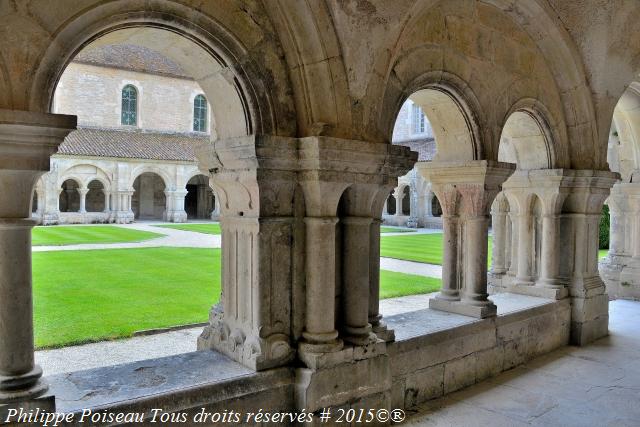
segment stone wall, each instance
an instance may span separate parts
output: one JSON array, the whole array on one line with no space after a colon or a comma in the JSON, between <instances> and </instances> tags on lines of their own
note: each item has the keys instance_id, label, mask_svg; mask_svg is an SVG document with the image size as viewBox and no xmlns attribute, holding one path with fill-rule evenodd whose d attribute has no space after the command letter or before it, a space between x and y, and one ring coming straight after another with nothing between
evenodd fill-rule
<instances>
[{"instance_id":1,"label":"stone wall","mask_svg":"<svg viewBox=\"0 0 640 427\"><path fill-rule=\"evenodd\" d=\"M138 117L137 128L160 131L175 132L193 132L193 109L195 96L204 92L194 80L178 78L73 62L71 62L62 75L54 96L54 109L56 113L78 115L78 126L88 126L114 128L121 127L121 91L128 84L135 86L138 92ZM209 110L209 125L211 125L211 107Z\"/></svg>"}]
</instances>

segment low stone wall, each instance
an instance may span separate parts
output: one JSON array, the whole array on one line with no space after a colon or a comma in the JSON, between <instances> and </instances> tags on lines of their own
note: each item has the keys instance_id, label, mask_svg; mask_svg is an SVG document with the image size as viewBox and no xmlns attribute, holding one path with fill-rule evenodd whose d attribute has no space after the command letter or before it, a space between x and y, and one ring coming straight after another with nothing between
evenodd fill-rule
<instances>
[{"instance_id":1,"label":"low stone wall","mask_svg":"<svg viewBox=\"0 0 640 427\"><path fill-rule=\"evenodd\" d=\"M532 308L516 311L493 318L465 324L425 335L402 337L402 331L397 328L397 319L389 318L390 325L396 326L396 342L388 346L392 379L391 407L408 409L428 400L437 398L478 382L524 363L536 357L568 344L570 331L570 301L566 299Z\"/></svg>"},{"instance_id":2,"label":"low stone wall","mask_svg":"<svg viewBox=\"0 0 640 427\"><path fill-rule=\"evenodd\" d=\"M340 352L317 356L305 361L307 368L281 368L255 372L214 351L205 351L50 377L51 391L56 397L58 410L80 414L85 407L112 412L133 412L146 414L146 421L138 425L154 425L149 418L153 408L163 408L165 412L179 413L191 420L198 412L221 413L233 411L245 414L260 412L316 412L328 407L334 415L346 410L393 409L410 409L425 401L440 397L505 371L567 344L570 332L570 300L566 299L557 301L514 294L498 294L492 297L498 307L498 317L481 320L455 314L426 309L386 317L389 327L395 330L396 341L387 343L380 340L371 346L363 347L346 346ZM314 418L310 425L333 425ZM252 422L243 425L272 425ZM304 423L285 423L276 425L299 425ZM99 422L91 425L118 425ZM213 422L198 425L219 425Z\"/></svg>"}]
</instances>

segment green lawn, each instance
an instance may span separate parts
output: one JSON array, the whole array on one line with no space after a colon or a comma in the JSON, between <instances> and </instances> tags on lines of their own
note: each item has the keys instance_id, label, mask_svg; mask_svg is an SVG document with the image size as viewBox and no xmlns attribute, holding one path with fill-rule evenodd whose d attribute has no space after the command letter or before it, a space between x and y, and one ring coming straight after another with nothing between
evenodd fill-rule
<instances>
[{"instance_id":1,"label":"green lawn","mask_svg":"<svg viewBox=\"0 0 640 427\"><path fill-rule=\"evenodd\" d=\"M390 227L381 227L381 233L399 233L414 232L417 230L411 229L402 228Z\"/></svg>"},{"instance_id":2,"label":"green lawn","mask_svg":"<svg viewBox=\"0 0 640 427\"><path fill-rule=\"evenodd\" d=\"M441 280L422 276L401 273L383 270L380 270L380 298L383 299L409 295L429 293L439 291L441 287Z\"/></svg>"},{"instance_id":3,"label":"green lawn","mask_svg":"<svg viewBox=\"0 0 640 427\"><path fill-rule=\"evenodd\" d=\"M598 254L598 258L601 259L607 256L609 250L607 249L601 249L603 250L599 250Z\"/></svg>"},{"instance_id":4,"label":"green lawn","mask_svg":"<svg viewBox=\"0 0 640 427\"><path fill-rule=\"evenodd\" d=\"M206 321L210 307L220 296L220 249L180 248L143 248L77 251L33 252L34 311L36 347L52 347L129 336L135 331L147 329L172 326Z\"/></svg>"},{"instance_id":5,"label":"green lawn","mask_svg":"<svg viewBox=\"0 0 640 427\"><path fill-rule=\"evenodd\" d=\"M134 331L195 323L207 321L210 306L220 299L220 250L191 248L141 248L76 251L33 252L34 314L36 346L40 348L55 347L131 336ZM440 288L441 280L381 270L381 298L432 292Z\"/></svg>"},{"instance_id":6,"label":"green lawn","mask_svg":"<svg viewBox=\"0 0 640 427\"><path fill-rule=\"evenodd\" d=\"M53 245L69 245L73 244L106 243L138 242L165 236L162 234L131 229L109 225L99 225L95 226L51 226L45 227L41 226L35 227L32 232L32 246Z\"/></svg>"},{"instance_id":7,"label":"green lawn","mask_svg":"<svg viewBox=\"0 0 640 427\"><path fill-rule=\"evenodd\" d=\"M438 265L442 265L442 251L443 245L442 240L443 236L441 232L431 234L422 234L402 236L385 236L381 238L381 256L386 257L432 264ZM489 238L488 259L489 266L491 255L491 238Z\"/></svg>"},{"instance_id":8,"label":"green lawn","mask_svg":"<svg viewBox=\"0 0 640 427\"><path fill-rule=\"evenodd\" d=\"M219 223L187 223L185 224L170 224L156 225L156 227L164 228L168 228L201 233L206 234L213 234L217 235L221 234L221 229Z\"/></svg>"}]
</instances>

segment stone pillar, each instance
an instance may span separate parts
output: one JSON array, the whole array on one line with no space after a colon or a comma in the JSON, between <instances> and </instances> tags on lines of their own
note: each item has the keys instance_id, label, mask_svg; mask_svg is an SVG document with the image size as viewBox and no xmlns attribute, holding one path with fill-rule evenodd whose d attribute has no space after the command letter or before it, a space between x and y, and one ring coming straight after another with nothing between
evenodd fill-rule
<instances>
[{"instance_id":1,"label":"stone pillar","mask_svg":"<svg viewBox=\"0 0 640 427\"><path fill-rule=\"evenodd\" d=\"M515 280L516 285L527 286L534 284L532 271L533 267L533 218L528 206L519 206L518 223L518 261L517 274Z\"/></svg>"},{"instance_id":2,"label":"stone pillar","mask_svg":"<svg viewBox=\"0 0 640 427\"><path fill-rule=\"evenodd\" d=\"M627 268L632 262L633 249L636 239L633 224L635 217L631 201L633 194L640 194L640 183L619 183L614 185L607 200L610 216L610 247L607 256L599 262L599 271L605 283L609 295L616 298L623 298L640 299L640 277L634 280L633 267ZM625 280L621 282L621 272L626 269Z\"/></svg>"},{"instance_id":3,"label":"stone pillar","mask_svg":"<svg viewBox=\"0 0 640 427\"><path fill-rule=\"evenodd\" d=\"M418 170L432 183L432 187L439 198L443 207L444 244L443 263L443 290L439 296L430 300L430 308L481 318L495 315L497 307L488 299L487 288L487 269L488 221L489 209L493 200L500 190L503 182L513 173L514 165L490 161L470 161L466 162L432 162L423 166ZM459 233L463 231L463 247L454 249L454 242L458 242L459 238L453 239L449 237L455 232ZM455 211L459 215L458 226L452 222L452 205L458 207ZM463 274L454 270L458 266L462 266ZM460 299L459 289L464 289ZM447 196L447 193L456 194Z\"/></svg>"},{"instance_id":4,"label":"stone pillar","mask_svg":"<svg viewBox=\"0 0 640 427\"><path fill-rule=\"evenodd\" d=\"M492 206L491 215L492 213L493 246L491 272L494 275L502 275L506 273L505 259L506 231L506 221L507 213L502 199L504 195L499 195Z\"/></svg>"},{"instance_id":5,"label":"stone pillar","mask_svg":"<svg viewBox=\"0 0 640 427\"><path fill-rule=\"evenodd\" d=\"M300 255L294 252L304 246L297 239L294 226L308 227L312 230L306 245L314 245L313 241L327 239L323 232L330 232L333 226L310 221L306 225L294 218L294 196L297 184L296 169L298 160L297 139L270 136L250 135L250 136L218 140L215 144L201 146L196 153L201 170L209 175L211 185L220 199L222 238L222 292L220 303L211 308L208 324L198 339L198 350L214 349L254 370L264 370L289 363L294 356L292 346L296 338L292 329L293 291L295 271Z\"/></svg>"},{"instance_id":6,"label":"stone pillar","mask_svg":"<svg viewBox=\"0 0 640 427\"><path fill-rule=\"evenodd\" d=\"M165 220L171 222L182 223L187 221L187 215L184 209L184 200L188 190L165 190Z\"/></svg>"},{"instance_id":7,"label":"stone pillar","mask_svg":"<svg viewBox=\"0 0 640 427\"><path fill-rule=\"evenodd\" d=\"M113 217L113 222L121 224L133 223L135 215L131 208L131 202L134 191L132 190L120 190L112 192L113 204L112 209L114 210Z\"/></svg>"},{"instance_id":8,"label":"stone pillar","mask_svg":"<svg viewBox=\"0 0 640 427\"><path fill-rule=\"evenodd\" d=\"M0 149L3 154L0 158L0 183L3 190L0 194L0 417L4 418L8 409L18 407L27 410L37 408L52 411L56 405L52 396L46 394L48 386L41 380L42 369L34 363L34 351L31 260L31 230L35 223L31 218L32 191L38 179L50 166L49 158L68 133L75 128L75 116L46 114L9 110L0 110Z\"/></svg>"},{"instance_id":9,"label":"stone pillar","mask_svg":"<svg viewBox=\"0 0 640 427\"><path fill-rule=\"evenodd\" d=\"M513 279L517 276L518 266L518 232L519 228L518 223L518 216L514 206L510 205L509 219L510 227L510 234L511 238L510 245L510 252L506 255L510 256L510 266L507 275Z\"/></svg>"},{"instance_id":10,"label":"stone pillar","mask_svg":"<svg viewBox=\"0 0 640 427\"><path fill-rule=\"evenodd\" d=\"M86 196L89 190L90 189L84 188L79 188L78 191L80 196L79 213L86 213Z\"/></svg>"},{"instance_id":11,"label":"stone pillar","mask_svg":"<svg viewBox=\"0 0 640 427\"><path fill-rule=\"evenodd\" d=\"M570 179L566 186L568 190L562 213L562 236L560 240L560 253L563 254L562 274L568 276L569 292L572 305L571 328L571 343L578 345L584 345L608 334L608 304L609 298L605 290L605 286L599 275L598 269L599 223L603 204L609 193L611 187L620 175L606 171L573 170L564 172Z\"/></svg>"},{"instance_id":12,"label":"stone pillar","mask_svg":"<svg viewBox=\"0 0 640 427\"><path fill-rule=\"evenodd\" d=\"M404 191L400 191L400 187L396 187L394 191L394 195L396 204L396 210L395 215L398 216L402 216L403 212L402 211L402 203L404 196Z\"/></svg>"},{"instance_id":13,"label":"stone pillar","mask_svg":"<svg viewBox=\"0 0 640 427\"><path fill-rule=\"evenodd\" d=\"M458 214L459 194L455 185L443 185L438 187L437 192L443 211L442 217L443 225L443 252L442 275L442 287L441 291L436 298L448 301L456 301L460 300L459 290L460 286L460 273L458 270L458 265L460 255L459 242L460 238L459 233L459 218Z\"/></svg>"},{"instance_id":14,"label":"stone pillar","mask_svg":"<svg viewBox=\"0 0 640 427\"><path fill-rule=\"evenodd\" d=\"M103 212L105 213L109 213L111 210L110 201L110 197L111 193L105 189L103 190L104 196L104 208Z\"/></svg>"},{"instance_id":15,"label":"stone pillar","mask_svg":"<svg viewBox=\"0 0 640 427\"><path fill-rule=\"evenodd\" d=\"M343 277L343 303L344 323L342 327L344 340L356 345L365 345L375 341L375 336L372 332L372 328L368 321L370 282L369 254L371 239L370 233L372 221L370 217L347 216L340 219L343 227L343 263L342 267Z\"/></svg>"},{"instance_id":16,"label":"stone pillar","mask_svg":"<svg viewBox=\"0 0 640 427\"><path fill-rule=\"evenodd\" d=\"M552 289L564 289L564 287L559 281L559 266L560 254L558 241L560 237L560 217L556 212L550 213L548 212L543 215L541 253L540 257L541 263L541 269L539 279L535 285Z\"/></svg>"},{"instance_id":17,"label":"stone pillar","mask_svg":"<svg viewBox=\"0 0 640 427\"><path fill-rule=\"evenodd\" d=\"M300 350L315 353L320 353L337 351L342 348L342 342L338 337L338 332L335 327L335 281L334 283L336 258L335 249L336 225L339 220L335 217L305 217L306 231L306 301L307 305L305 327L303 334L304 341Z\"/></svg>"},{"instance_id":18,"label":"stone pillar","mask_svg":"<svg viewBox=\"0 0 640 427\"><path fill-rule=\"evenodd\" d=\"M425 213L427 217L433 217L433 200L434 194L432 191L428 191L427 195L425 199L426 200Z\"/></svg>"},{"instance_id":19,"label":"stone pillar","mask_svg":"<svg viewBox=\"0 0 640 427\"><path fill-rule=\"evenodd\" d=\"M417 187L415 183L416 177L412 175L412 182L410 186L410 191L409 195L410 199L410 210L409 217L407 220L406 226L412 228L418 228L418 198Z\"/></svg>"}]
</instances>

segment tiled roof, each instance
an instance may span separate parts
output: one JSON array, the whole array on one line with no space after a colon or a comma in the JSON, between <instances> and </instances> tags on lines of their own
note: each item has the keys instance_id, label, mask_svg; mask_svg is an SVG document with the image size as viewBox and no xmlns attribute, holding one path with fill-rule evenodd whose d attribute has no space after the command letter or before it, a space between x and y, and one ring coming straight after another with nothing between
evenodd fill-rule
<instances>
[{"instance_id":1,"label":"tiled roof","mask_svg":"<svg viewBox=\"0 0 640 427\"><path fill-rule=\"evenodd\" d=\"M74 61L79 62L131 70L135 71L162 74L179 77L190 78L180 66L168 58L156 51L141 46L124 44L122 45L106 45L94 48L89 48L82 51L74 58Z\"/></svg>"},{"instance_id":2,"label":"tiled roof","mask_svg":"<svg viewBox=\"0 0 640 427\"><path fill-rule=\"evenodd\" d=\"M135 131L83 128L71 132L59 147L58 154L73 155L124 158L159 160L188 161L196 162L194 149L198 146L209 141L209 136L198 136L186 134L175 134Z\"/></svg>"},{"instance_id":3,"label":"tiled roof","mask_svg":"<svg viewBox=\"0 0 640 427\"><path fill-rule=\"evenodd\" d=\"M400 145L408 147L413 151L419 152L418 161L432 161L436 153L436 146L434 138L427 138L425 139L412 140L404 141L394 141L393 144L396 145Z\"/></svg>"}]
</instances>

